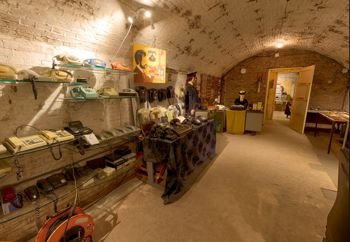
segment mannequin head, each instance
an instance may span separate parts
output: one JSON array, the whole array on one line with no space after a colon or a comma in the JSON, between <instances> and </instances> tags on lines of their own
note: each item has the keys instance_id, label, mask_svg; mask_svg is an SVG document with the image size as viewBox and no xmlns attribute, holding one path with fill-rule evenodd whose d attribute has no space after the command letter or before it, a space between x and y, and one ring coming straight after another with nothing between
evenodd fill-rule
<instances>
[{"instance_id":1,"label":"mannequin head","mask_svg":"<svg viewBox=\"0 0 350 242\"><path fill-rule=\"evenodd\" d=\"M196 85L197 78L196 75L197 72L193 72L188 74L187 73L187 77L186 82L191 85Z\"/></svg>"},{"instance_id":2,"label":"mannequin head","mask_svg":"<svg viewBox=\"0 0 350 242\"><path fill-rule=\"evenodd\" d=\"M239 97L240 101L243 101L245 98L245 93L247 93L243 90L242 89L239 93Z\"/></svg>"}]
</instances>

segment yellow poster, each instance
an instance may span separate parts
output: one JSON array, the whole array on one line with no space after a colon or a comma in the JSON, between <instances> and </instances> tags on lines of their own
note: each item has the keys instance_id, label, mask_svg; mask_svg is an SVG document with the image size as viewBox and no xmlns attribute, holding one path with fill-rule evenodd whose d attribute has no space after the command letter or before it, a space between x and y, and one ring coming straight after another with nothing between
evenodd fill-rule
<instances>
[{"instance_id":1,"label":"yellow poster","mask_svg":"<svg viewBox=\"0 0 350 242\"><path fill-rule=\"evenodd\" d=\"M137 83L166 83L166 51L160 49L154 48L139 44L134 44L133 49L133 68L135 73L134 80Z\"/></svg>"}]
</instances>

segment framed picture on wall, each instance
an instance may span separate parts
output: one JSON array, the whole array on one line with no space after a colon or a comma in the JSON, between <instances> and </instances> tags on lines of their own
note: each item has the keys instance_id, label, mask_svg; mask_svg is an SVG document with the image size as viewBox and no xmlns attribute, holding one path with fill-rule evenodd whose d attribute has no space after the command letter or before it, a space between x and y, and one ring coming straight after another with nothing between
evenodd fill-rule
<instances>
[{"instance_id":1,"label":"framed picture on wall","mask_svg":"<svg viewBox=\"0 0 350 242\"><path fill-rule=\"evenodd\" d=\"M166 77L166 51L159 49L140 44L134 44L133 49L133 68L135 73L134 80L137 83L165 83L167 78Z\"/></svg>"}]
</instances>

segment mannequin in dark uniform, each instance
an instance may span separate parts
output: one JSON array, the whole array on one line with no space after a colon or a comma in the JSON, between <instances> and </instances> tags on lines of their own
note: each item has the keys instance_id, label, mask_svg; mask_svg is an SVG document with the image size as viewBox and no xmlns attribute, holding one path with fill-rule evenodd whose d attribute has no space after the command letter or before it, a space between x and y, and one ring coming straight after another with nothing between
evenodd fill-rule
<instances>
[{"instance_id":1,"label":"mannequin in dark uniform","mask_svg":"<svg viewBox=\"0 0 350 242\"><path fill-rule=\"evenodd\" d=\"M198 102L198 92L195 87L195 83L197 79L196 74L196 72L192 72L194 73L187 74L186 84L185 95L185 107L186 113L193 115L195 114L195 112Z\"/></svg>"},{"instance_id":2,"label":"mannequin in dark uniform","mask_svg":"<svg viewBox=\"0 0 350 242\"><path fill-rule=\"evenodd\" d=\"M243 90L242 89L239 93L239 98L236 98L234 104L237 105L243 105L245 110L246 109L248 108L248 101L249 100L245 99L245 93L247 93Z\"/></svg>"}]
</instances>

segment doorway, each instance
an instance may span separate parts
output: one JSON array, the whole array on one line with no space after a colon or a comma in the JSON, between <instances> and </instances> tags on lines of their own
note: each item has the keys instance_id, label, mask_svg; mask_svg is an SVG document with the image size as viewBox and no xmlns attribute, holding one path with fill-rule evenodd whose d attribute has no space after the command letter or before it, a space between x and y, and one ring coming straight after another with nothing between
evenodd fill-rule
<instances>
[{"instance_id":1,"label":"doorway","mask_svg":"<svg viewBox=\"0 0 350 242\"><path fill-rule=\"evenodd\" d=\"M289 68L281 68L269 69L268 76L265 103L264 114L265 120L280 119L284 119L287 125L294 130L302 134L304 133L305 123L311 91L315 65L314 66ZM290 113L288 116L284 113L287 105L290 109Z\"/></svg>"},{"instance_id":2,"label":"doorway","mask_svg":"<svg viewBox=\"0 0 350 242\"><path fill-rule=\"evenodd\" d=\"M296 82L299 77L299 72L277 72L277 82L276 84L274 109L272 117L272 119L276 120L280 120L284 122L282 123L288 124L291 117L291 105L293 100L295 85Z\"/></svg>"}]
</instances>

